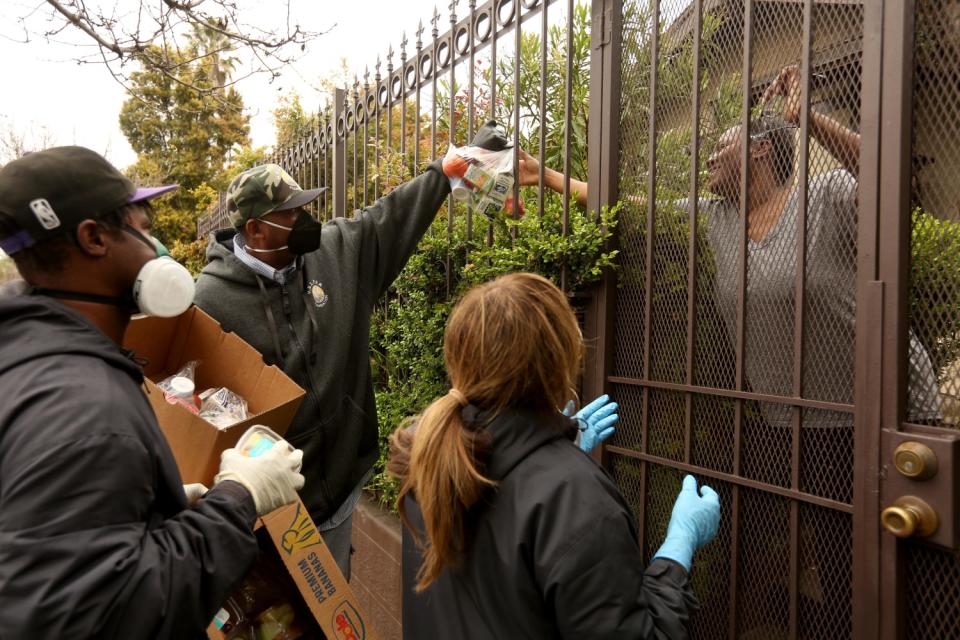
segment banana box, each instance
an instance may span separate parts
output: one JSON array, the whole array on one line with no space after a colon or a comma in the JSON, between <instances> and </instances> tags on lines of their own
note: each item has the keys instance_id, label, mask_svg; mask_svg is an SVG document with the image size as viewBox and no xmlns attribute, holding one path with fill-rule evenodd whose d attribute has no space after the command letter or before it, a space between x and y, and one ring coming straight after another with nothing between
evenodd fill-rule
<instances>
[{"instance_id":1,"label":"banana box","mask_svg":"<svg viewBox=\"0 0 960 640\"><path fill-rule=\"evenodd\" d=\"M258 540L261 546L261 558L250 574L257 574L259 582L273 599L267 599L243 612L232 609L226 603L207 630L209 640L230 640L234 637L245 637L251 628L259 630L257 637L275 637L275 632L283 630L291 637L299 637L295 633L312 632L314 623L329 640L376 640L377 636L357 598L341 572L302 502L298 501L267 514L258 523ZM228 601L254 602L259 598L248 590ZM286 571L280 579L284 584L277 584L276 569L269 569L279 561ZM274 584L270 586L262 579L263 575L273 575ZM303 620L307 614L312 620ZM277 593L284 594L277 600Z\"/></svg>"}]
</instances>

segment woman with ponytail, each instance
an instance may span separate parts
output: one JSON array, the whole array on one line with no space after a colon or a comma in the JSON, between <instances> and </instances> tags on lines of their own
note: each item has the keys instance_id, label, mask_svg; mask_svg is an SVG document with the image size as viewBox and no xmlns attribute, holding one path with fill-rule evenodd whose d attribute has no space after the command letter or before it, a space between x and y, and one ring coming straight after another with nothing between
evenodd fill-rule
<instances>
[{"instance_id":1,"label":"woman with ponytail","mask_svg":"<svg viewBox=\"0 0 960 640\"><path fill-rule=\"evenodd\" d=\"M644 572L633 515L610 477L574 441L580 424L582 441L597 442L609 434L616 406L599 399L572 418L560 410L573 395L582 362L583 340L564 293L547 280L534 274L505 275L469 291L453 310L445 332L445 360L452 389L392 437L390 470L402 483L398 504L405 527L403 628L405 640L560 638L686 638L689 615L697 606L687 579L694 551L715 536L720 514L718 495L688 476L674 507L665 542Z\"/></svg>"}]
</instances>

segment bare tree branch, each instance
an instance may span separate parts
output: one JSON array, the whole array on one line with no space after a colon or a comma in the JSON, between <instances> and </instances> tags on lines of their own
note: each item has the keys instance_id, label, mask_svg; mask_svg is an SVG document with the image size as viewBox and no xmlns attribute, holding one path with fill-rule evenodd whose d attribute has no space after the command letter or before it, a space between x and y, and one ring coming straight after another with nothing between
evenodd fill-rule
<instances>
[{"instance_id":1,"label":"bare tree branch","mask_svg":"<svg viewBox=\"0 0 960 640\"><path fill-rule=\"evenodd\" d=\"M128 88L130 75L137 70L127 62L137 61L146 68L158 71L175 82L203 94L215 94L238 82L229 73L217 74L213 88L206 83L201 87L190 84L178 73L182 66L209 57L216 68L220 56L230 51L247 52L243 78L264 73L276 78L281 68L296 61L310 42L328 31L307 31L291 19L290 0L286 0L286 11L277 11L277 23L267 28L244 23L244 10L233 0L139 0L139 4L126 15L119 12L116 0L41 0L40 5L19 18L24 31L24 41L28 43L33 35L50 39L69 29L81 34L101 51L98 62L108 66L113 77ZM190 52L185 59L177 38L200 28L219 37L220 41L211 51ZM48 7L45 27L37 25L39 7Z\"/></svg>"},{"instance_id":2,"label":"bare tree branch","mask_svg":"<svg viewBox=\"0 0 960 640\"><path fill-rule=\"evenodd\" d=\"M56 0L46 0L52 7L66 18L68 22L78 28L92 38L102 47L122 56L125 52L115 41L112 42L102 37L93 29L88 20L83 19L80 15L70 11Z\"/></svg>"},{"instance_id":3,"label":"bare tree branch","mask_svg":"<svg viewBox=\"0 0 960 640\"><path fill-rule=\"evenodd\" d=\"M32 151L44 149L56 144L55 136L44 126L32 123L28 126L18 126L12 121L0 121L0 165L21 157Z\"/></svg>"}]
</instances>

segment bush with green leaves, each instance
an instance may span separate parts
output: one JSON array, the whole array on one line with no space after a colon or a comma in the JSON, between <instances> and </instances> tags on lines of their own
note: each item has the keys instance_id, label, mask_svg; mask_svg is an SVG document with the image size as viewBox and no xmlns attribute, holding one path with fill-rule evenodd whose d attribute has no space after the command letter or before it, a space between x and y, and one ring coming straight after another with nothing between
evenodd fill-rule
<instances>
[{"instance_id":1,"label":"bush with green leaves","mask_svg":"<svg viewBox=\"0 0 960 640\"><path fill-rule=\"evenodd\" d=\"M960 222L943 219L917 208L912 213L911 277L912 281L912 294L910 298L911 325L918 338L927 350L940 377L944 375L947 368L960 358Z\"/></svg>"},{"instance_id":2,"label":"bush with green leaves","mask_svg":"<svg viewBox=\"0 0 960 640\"><path fill-rule=\"evenodd\" d=\"M203 268L206 264L206 250L208 243L207 238L203 238L188 242L177 242L169 248L171 256L187 268L195 278L198 277Z\"/></svg>"},{"instance_id":3,"label":"bush with green leaves","mask_svg":"<svg viewBox=\"0 0 960 640\"><path fill-rule=\"evenodd\" d=\"M618 208L602 209L598 220L575 209L570 211L568 235L562 233L562 202L555 194L546 194L542 218L532 212L519 219L474 220L473 237L468 240L465 216L455 216L453 232L448 239L446 214L441 213L375 313L371 329L371 361L377 398L381 451L374 475L367 487L385 505L394 505L397 489L396 483L384 471L388 450L388 436L407 418L415 415L448 389L443 357L443 336L447 319L456 299L471 287L506 273L524 271L539 273L558 283L564 271L570 292L584 292L601 278L604 270L614 266L616 251L606 247L616 223ZM491 223L496 229L494 237L501 239L490 247L485 241L487 228ZM448 258L451 264L452 294L448 296L446 270Z\"/></svg>"}]
</instances>

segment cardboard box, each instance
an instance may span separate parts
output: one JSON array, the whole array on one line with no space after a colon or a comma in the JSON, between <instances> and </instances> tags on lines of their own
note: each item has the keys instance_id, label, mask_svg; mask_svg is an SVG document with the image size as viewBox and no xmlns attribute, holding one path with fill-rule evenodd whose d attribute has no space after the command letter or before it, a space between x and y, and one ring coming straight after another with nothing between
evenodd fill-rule
<instances>
[{"instance_id":1,"label":"cardboard box","mask_svg":"<svg viewBox=\"0 0 960 640\"><path fill-rule=\"evenodd\" d=\"M148 361L144 368L148 397L175 457L184 483L200 482L212 487L223 450L233 446L252 424L264 424L283 436L306 393L275 366L267 366L258 352L233 333L224 332L218 322L194 306L181 316L169 319L146 317L132 320L125 335L124 346ZM258 522L258 537L263 555L262 562L283 562L290 592L300 598L295 604L305 609L330 640L376 640L359 603L339 569L302 502L298 501L267 515ZM245 398L253 416L222 431L179 405L169 403L155 383L177 372L190 360L201 361L195 372L196 389L226 386ZM212 623L208 631L209 638L223 638Z\"/></svg>"},{"instance_id":2,"label":"cardboard box","mask_svg":"<svg viewBox=\"0 0 960 640\"><path fill-rule=\"evenodd\" d=\"M305 605L316 623L329 640L376 640L377 637L356 597L343 576L303 504L298 501L270 513L260 520L261 562L275 562L278 555L289 575L301 600L291 603L296 610ZM224 636L212 623L208 630L210 640L221 640ZM264 530L270 542L263 543ZM251 612L255 616L260 612Z\"/></svg>"},{"instance_id":3,"label":"cardboard box","mask_svg":"<svg viewBox=\"0 0 960 640\"><path fill-rule=\"evenodd\" d=\"M200 482L210 487L219 468L221 452L235 444L243 433L253 424L266 425L281 435L285 433L306 392L275 366L267 366L258 352L235 334L223 331L219 323L196 307L192 307L177 318L141 317L131 321L124 338L124 346L146 360L146 392L175 457L184 483ZM241 395L247 402L252 417L222 431L181 406L169 403L155 383L177 372L190 360L200 360L195 373L197 390L224 386Z\"/></svg>"}]
</instances>

